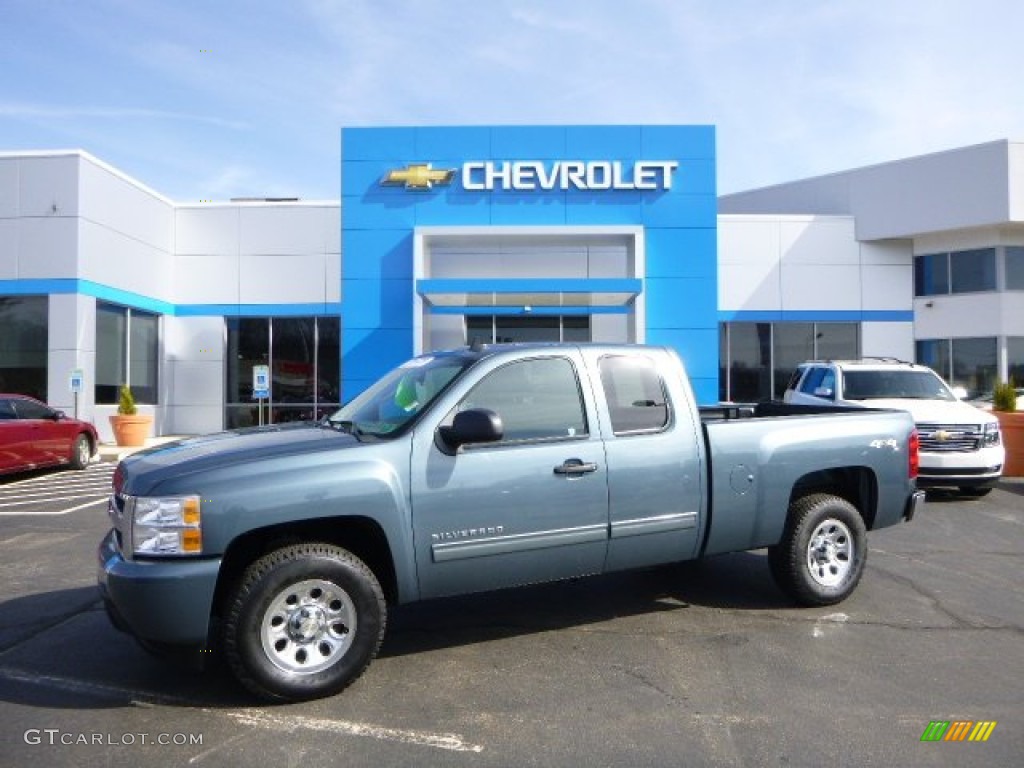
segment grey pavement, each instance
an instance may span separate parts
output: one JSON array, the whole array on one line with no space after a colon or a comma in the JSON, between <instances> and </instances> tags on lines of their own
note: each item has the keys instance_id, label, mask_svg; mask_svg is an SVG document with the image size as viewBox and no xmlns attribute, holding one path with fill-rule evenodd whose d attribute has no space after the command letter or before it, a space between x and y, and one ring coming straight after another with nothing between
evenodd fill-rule
<instances>
[{"instance_id":1,"label":"grey pavement","mask_svg":"<svg viewBox=\"0 0 1024 768\"><path fill-rule=\"evenodd\" d=\"M31 515L0 517L0 765L287 765L618 766L1016 766L1024 752L1024 481L1013 480L983 499L966 501L936 493L915 522L870 534L868 567L858 591L842 605L817 609L794 608L770 581L762 552L729 555L702 562L395 608L380 657L350 689L330 699L287 706L262 706L252 700L221 671L194 672L151 657L107 622L95 589L95 546L107 526L102 504L58 516ZM985 743L921 743L921 735L933 720L998 723Z\"/></svg>"}]
</instances>

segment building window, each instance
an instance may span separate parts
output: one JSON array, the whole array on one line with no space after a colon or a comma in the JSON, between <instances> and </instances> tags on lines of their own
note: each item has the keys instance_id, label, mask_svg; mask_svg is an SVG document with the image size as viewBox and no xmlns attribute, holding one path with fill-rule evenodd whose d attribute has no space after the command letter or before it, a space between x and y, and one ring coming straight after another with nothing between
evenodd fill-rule
<instances>
[{"instance_id":1,"label":"building window","mask_svg":"<svg viewBox=\"0 0 1024 768\"><path fill-rule=\"evenodd\" d=\"M948 253L917 256L914 260L914 273L915 295L919 297L924 296L940 295L949 293L949 276Z\"/></svg>"},{"instance_id":2,"label":"building window","mask_svg":"<svg viewBox=\"0 0 1024 768\"><path fill-rule=\"evenodd\" d=\"M985 248L950 253L950 292L954 294L976 292L995 291L997 287L996 280L996 252L994 248Z\"/></svg>"},{"instance_id":3,"label":"building window","mask_svg":"<svg viewBox=\"0 0 1024 768\"><path fill-rule=\"evenodd\" d=\"M924 255L915 257L914 267L915 295L919 297L938 295L993 291L997 290L996 271L996 248L982 248L955 252Z\"/></svg>"},{"instance_id":4,"label":"building window","mask_svg":"<svg viewBox=\"0 0 1024 768\"><path fill-rule=\"evenodd\" d=\"M0 392L24 394L45 402L47 398L48 356L48 296L16 296L12 297L0 297L0 355Z\"/></svg>"},{"instance_id":5,"label":"building window","mask_svg":"<svg viewBox=\"0 0 1024 768\"><path fill-rule=\"evenodd\" d=\"M997 339L993 337L919 340L915 344L917 362L928 366L934 370L952 386L965 388L969 398L992 391L997 374Z\"/></svg>"},{"instance_id":6,"label":"building window","mask_svg":"<svg viewBox=\"0 0 1024 768\"><path fill-rule=\"evenodd\" d=\"M513 316L471 315L466 317L466 339L468 344L477 341L485 343L533 342L589 342L591 338L590 316L524 315Z\"/></svg>"},{"instance_id":7,"label":"building window","mask_svg":"<svg viewBox=\"0 0 1024 768\"><path fill-rule=\"evenodd\" d=\"M226 408L225 423L227 428L253 426L260 422L259 406L252 398L252 372L255 365L267 365L270 370L270 395L263 414L263 423L277 423L317 419L340 407L340 318L297 317L293 318L227 318Z\"/></svg>"},{"instance_id":8,"label":"building window","mask_svg":"<svg viewBox=\"0 0 1024 768\"><path fill-rule=\"evenodd\" d=\"M857 359L860 355L860 328L858 323L741 323L726 323L720 326L720 371L719 396L722 401L751 402L781 398L797 365L805 360L822 359Z\"/></svg>"},{"instance_id":9,"label":"building window","mask_svg":"<svg viewBox=\"0 0 1024 768\"><path fill-rule=\"evenodd\" d=\"M1024 387L1024 337L1007 337L1007 356L1008 378L1014 382L1015 386Z\"/></svg>"},{"instance_id":10,"label":"building window","mask_svg":"<svg viewBox=\"0 0 1024 768\"><path fill-rule=\"evenodd\" d=\"M1009 246L1005 248L1005 284L1006 290L1024 290L1024 247L1018 246Z\"/></svg>"},{"instance_id":11,"label":"building window","mask_svg":"<svg viewBox=\"0 0 1024 768\"><path fill-rule=\"evenodd\" d=\"M115 305L97 302L96 312L96 370L95 403L102 405L118 404L121 384L128 385L136 402L146 404L158 403L159 339L159 315Z\"/></svg>"}]
</instances>

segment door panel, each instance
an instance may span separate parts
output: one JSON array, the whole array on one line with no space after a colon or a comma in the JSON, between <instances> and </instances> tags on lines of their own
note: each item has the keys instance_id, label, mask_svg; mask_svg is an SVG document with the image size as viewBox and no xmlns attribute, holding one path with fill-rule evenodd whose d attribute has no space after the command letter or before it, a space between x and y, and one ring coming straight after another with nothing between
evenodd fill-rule
<instances>
[{"instance_id":1,"label":"door panel","mask_svg":"<svg viewBox=\"0 0 1024 768\"><path fill-rule=\"evenodd\" d=\"M602 442L588 426L593 421L583 405L572 355L549 355L499 366L460 399L442 422L448 423L458 409L487 408L501 416L506 434L503 442L466 446L454 453L445 449L433 431L415 435L412 491L415 546L422 597L478 591L600 572L605 558L608 538L608 501L607 470Z\"/></svg>"}]
</instances>

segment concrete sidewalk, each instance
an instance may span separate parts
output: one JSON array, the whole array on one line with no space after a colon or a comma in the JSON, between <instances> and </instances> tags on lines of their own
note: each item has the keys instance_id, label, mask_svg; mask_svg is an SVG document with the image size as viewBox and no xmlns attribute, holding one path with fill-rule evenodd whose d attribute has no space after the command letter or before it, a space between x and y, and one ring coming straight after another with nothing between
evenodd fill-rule
<instances>
[{"instance_id":1,"label":"concrete sidewalk","mask_svg":"<svg viewBox=\"0 0 1024 768\"><path fill-rule=\"evenodd\" d=\"M119 446L113 443L100 443L95 461L115 463L123 458L136 452L178 440L187 438L192 435L166 435L162 436L147 438L144 446Z\"/></svg>"}]
</instances>

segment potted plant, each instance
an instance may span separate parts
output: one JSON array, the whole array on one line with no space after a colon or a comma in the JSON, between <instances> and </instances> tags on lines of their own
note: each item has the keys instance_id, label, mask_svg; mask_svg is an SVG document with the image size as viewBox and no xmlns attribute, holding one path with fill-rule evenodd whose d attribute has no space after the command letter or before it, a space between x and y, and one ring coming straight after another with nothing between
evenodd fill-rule
<instances>
[{"instance_id":1,"label":"potted plant","mask_svg":"<svg viewBox=\"0 0 1024 768\"><path fill-rule=\"evenodd\" d=\"M1016 407L1017 395L1013 381L997 383L993 393L993 411L999 420L1002 437L1006 453L1003 475L1010 477L1024 477L1024 412L1018 412Z\"/></svg>"},{"instance_id":2,"label":"potted plant","mask_svg":"<svg viewBox=\"0 0 1024 768\"><path fill-rule=\"evenodd\" d=\"M143 414L139 414L130 388L123 384L120 388L120 395L117 413L109 417L117 445L122 446L142 446L149 435L153 417Z\"/></svg>"}]
</instances>

